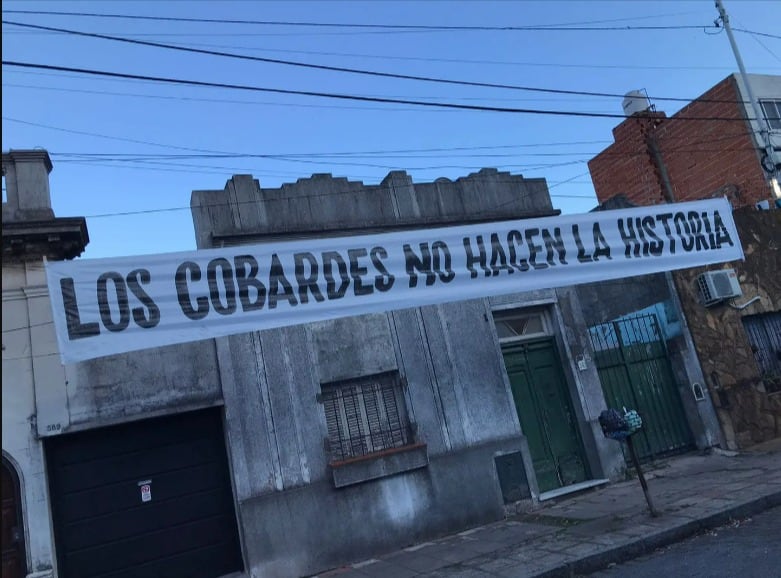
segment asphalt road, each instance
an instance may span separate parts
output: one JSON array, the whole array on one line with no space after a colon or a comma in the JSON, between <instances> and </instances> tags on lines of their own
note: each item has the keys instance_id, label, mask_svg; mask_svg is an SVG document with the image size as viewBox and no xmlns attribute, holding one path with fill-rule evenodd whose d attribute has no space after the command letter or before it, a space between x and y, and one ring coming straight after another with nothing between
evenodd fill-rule
<instances>
[{"instance_id":1,"label":"asphalt road","mask_svg":"<svg viewBox=\"0 0 781 578\"><path fill-rule=\"evenodd\" d=\"M627 577L636 578L781 578L781 506L750 518L743 519L659 550L654 553L591 575L592 577L609 578Z\"/></svg>"}]
</instances>

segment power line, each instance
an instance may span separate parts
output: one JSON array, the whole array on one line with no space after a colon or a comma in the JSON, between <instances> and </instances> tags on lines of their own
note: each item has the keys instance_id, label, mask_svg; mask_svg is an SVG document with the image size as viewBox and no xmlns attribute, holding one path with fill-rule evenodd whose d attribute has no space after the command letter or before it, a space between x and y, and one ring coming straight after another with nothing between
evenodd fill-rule
<instances>
[{"instance_id":1,"label":"power line","mask_svg":"<svg viewBox=\"0 0 781 578\"><path fill-rule=\"evenodd\" d=\"M773 57L776 61L781 62L781 58L764 43L759 37L760 36L752 34L751 36L754 41L758 44Z\"/></svg>"},{"instance_id":2,"label":"power line","mask_svg":"<svg viewBox=\"0 0 781 578\"><path fill-rule=\"evenodd\" d=\"M747 34L757 36L759 36L781 40L781 35L778 35L766 33L739 28L732 28L733 31Z\"/></svg>"},{"instance_id":3,"label":"power line","mask_svg":"<svg viewBox=\"0 0 781 578\"><path fill-rule=\"evenodd\" d=\"M334 158L371 158L378 156L385 158L454 158L459 156L469 158L487 158L535 156L549 157L576 156L594 157L598 155L613 156L645 156L648 151L615 152L607 150L596 152L503 153L460 155L434 155L410 156L415 153L503 150L520 148L554 146L569 146L577 144L600 144L607 141L587 141L532 143L475 147L464 147L327 152L323 153L288 153L266 154L214 151L111 136L85 131L74 130L7 117L3 117L4 121L18 123L63 132L178 150L194 151L198 154L167 155L154 153L80 153L50 152L53 157L64 157L57 162L87 164L94 166L121 167L169 172L194 172L206 174L221 174L225 171L240 171L259 172L271 176L298 176L298 173L272 173L263 168L230 167L176 162L162 162L166 160L181 160L247 158L303 163L321 166L360 166L393 170L427 171L454 168L472 171L483 167L475 165L456 165L417 167L406 165L383 165L355 162L338 162ZM685 146L666 150L667 153L685 153L702 154L710 152L724 152L731 149L719 149L687 148L697 145L712 145L719 141L731 140L746 134L740 131L701 141L688 142ZM552 168L585 162L585 158L563 163L542 164L533 166L502 164L501 168L527 171ZM177 171L176 168L188 170Z\"/></svg>"},{"instance_id":4,"label":"power line","mask_svg":"<svg viewBox=\"0 0 781 578\"><path fill-rule=\"evenodd\" d=\"M208 155L191 157L195 160L202 159L208 160L229 159L257 159L332 166L356 166L394 170L400 169L409 170L427 170L453 168L483 168L475 165L464 166L460 165L436 166L383 165L360 162L346 162L332 160L336 158L360 159L375 158L372 154L353 157L325 156L318 159L307 158L302 155L265 155L244 153L233 155ZM431 158L436 159L448 159L461 158L470 159L485 158L490 159L532 157L554 158L569 157L595 157L599 155L618 157L645 156L649 151L637 151L623 152L603 150L604 151L578 151L539 153L519 153L432 155L389 155L382 158L417 159ZM96 162L168 164L172 166L199 167L204 165L164 162L172 157L144 157L130 158L103 157L99 155L76 155L69 158L59 158L58 163L89 164ZM693 153L702 154L709 153L738 152L746 149L711 148L689 149L678 148L664 151L670 153ZM208 164L208 168L222 168L232 170L247 170L243 168L225 167L216 167ZM188 157L173 157L177 161L188 160ZM556 165L539 165L531 168L543 168ZM505 164L501 166L526 167L526 165L510 165ZM55 159L57 153L50 153Z\"/></svg>"},{"instance_id":5,"label":"power line","mask_svg":"<svg viewBox=\"0 0 781 578\"><path fill-rule=\"evenodd\" d=\"M606 149L598 152L573 151L546 153L475 153L468 155L453 155L452 152L504 150L585 144L602 144L610 141L583 141L532 143L467 147L451 147L357 151L339 151L312 153L284 153L266 154L217 151L157 143L59 127L26 121L4 116L3 120L62 132L178 150L186 150L190 154L130 153L101 153L49 152L54 157L65 157L57 161L115 167L122 166L108 163L134 163L134 168L145 168L151 165L155 166L154 170L163 170L156 166L183 167L213 170L183 171L209 174L220 173L220 170L257 171L270 175L266 169L226 167L216 167L211 165L158 162L164 160L222 159L231 158L252 158L270 160L280 160L320 165L367 166L392 170L433 170L441 168L459 168L468 169L483 168L474 166L422 167L375 165L364 163L346 163L336 161L332 158L372 158L378 156L385 158L489 158L534 156L551 157L574 156L645 156L647 151L614 152ZM729 141L746 134L739 131L700 141L687 142L685 146L664 150L668 153L685 153L700 154L744 149L718 149L688 148L697 145L712 145L721 141ZM524 170L536 170L542 168L552 168L562 164L546 164L537 166L501 165L507 167L519 167ZM447 155L422 155L413 153L433 153L437 152L452 153ZM276 176L286 176L292 173L280 173ZM177 172L174 168L168 172ZM572 161L578 163L585 160Z\"/></svg>"},{"instance_id":6,"label":"power line","mask_svg":"<svg viewBox=\"0 0 781 578\"><path fill-rule=\"evenodd\" d=\"M587 170L586 172L578 174L566 180L555 183L548 187L548 191L554 187L569 183L580 177L590 174ZM506 202L502 203L492 208L495 209L502 208L511 204L515 201L514 199ZM549 197L560 196L554 194L552 195L548 192ZM580 198L593 198L590 196L584 196ZM579 196L573 196L574 197L581 197ZM594 194L594 199L596 196Z\"/></svg>"},{"instance_id":7,"label":"power line","mask_svg":"<svg viewBox=\"0 0 781 578\"><path fill-rule=\"evenodd\" d=\"M310 153L278 153L283 156L297 156L316 157L381 155L385 156L398 153L419 153L463 151L523 148L530 148L592 144L603 144L613 141L599 140L591 141L568 141L533 143L522 143L507 145L495 145L460 147L443 147L408 149L396 149L361 151L346 151ZM138 153L94 153L50 152L50 154L77 156L75 155L100 156L134 156ZM211 155L169 155L157 154L156 157L177 158L191 158ZM226 156L252 156L252 154L238 153L222 153ZM2 118L12 120L7 117Z\"/></svg>"},{"instance_id":8,"label":"power line","mask_svg":"<svg viewBox=\"0 0 781 578\"><path fill-rule=\"evenodd\" d=\"M215 155L220 158L248 156L254 156L249 154L234 153L174 145L158 143L150 141L145 141L90 132L63 128L44 124L31 122L9 117L2 117L3 121L16 123L68 133L119 141L171 149L176 150L182 150ZM553 168L559 166L563 166L585 162L584 160L579 160L560 163L521 167L526 170L536 170L542 168ZM450 150L473 150L500 148L512 148L517 145L495 145L490 147L456 147ZM536 144L528 143L516 146L551 146L559 144L586 144L586 142L593 144L604 141L582 141L579 143L538 143ZM168 163L169 166L204 168L218 169L219 167L199 165L188 165L180 163ZM111 159L98 158L96 161L91 161L91 165L117 167L115 164L106 164L106 160L111 161ZM309 164L329 165L338 164L326 158L321 162ZM404 170L405 167L395 167L381 166L377 168L396 170ZM414 169L407 167L410 170L434 170L438 167L433 167ZM251 169L223 167L223 170L249 170ZM452 168L468 169L483 168L473 166L469 167L457 166ZM422 149L422 151L434 151L439 150L446 151L450 149ZM278 160L272 155L253 155L269 157L269 160ZM198 171L188 170L185 172L196 172L213 173L216 171ZM145 162L150 164L154 161L142 161L136 160L132 162L141 163ZM356 154L349 152L342 152L335 155ZM382 154L384 151L369 151L375 154ZM414 151L417 149L406 149L406 151ZM326 155L329 153L316 153L322 155ZM152 170L167 170L158 168ZM55 156L58 153L50 153ZM165 158L160 155L157 158ZM513 165L519 168L520 165ZM218 174L223 174L221 170ZM400 150L404 152L405 148ZM76 162L75 158L74 160L70 162ZM63 162L62 159L57 162ZM174 169L167 169L170 171Z\"/></svg>"},{"instance_id":9,"label":"power line","mask_svg":"<svg viewBox=\"0 0 781 578\"><path fill-rule=\"evenodd\" d=\"M195 149L188 147L181 147L174 145L169 145L147 141L138 141L134 139L127 139L119 137L114 137L81 131L76 131L59 127L54 127L7 117L3 117L4 121L14 122L56 130L115 140L127 141L131 142L180 150L193 150L198 151L204 149ZM173 207L164 209L150 209L134 211L88 215L87 218L99 218L119 216L141 215L145 214L189 210L191 207ZM563 163L540 165L533 167L523 167L524 170L535 170L541 168L552 168L577 164L583 164L586 160L577 160ZM308 197L320 197L355 193L354 188L344 191L329 192L316 195L311 195ZM274 199L268 199L264 202L288 202L292 200L296 200L296 197L282 197ZM554 197L577 198L586 198L590 200L591 196L573 195L555 195L549 195ZM391 188L381 185L366 185L366 187L376 191ZM475 170L483 167L459 167L453 167L455 168ZM435 170L437 167L430 167L426 169L408 169L411 170ZM564 183L550 183L549 189ZM505 181L508 183L518 184L517 180ZM210 206L222 205L223 203L209 203ZM319 164L334 164L327 160ZM467 149L470 147L455 147L458 149ZM137 167L146 170L150 170L146 167ZM471 180L480 180L472 176ZM116 165L106 165L104 166L116 167ZM199 167L202 165L191 165L195 167ZM189 170L186 172L201 172ZM499 145L502 146L514 146L512 145ZM155 170L166 170L164 169L152 169ZM224 203L225 206L231 203ZM257 201L248 201L254 203ZM237 204L243 204L242 201ZM184 166L180 164L176 166ZM578 175L576 178L583 175Z\"/></svg>"},{"instance_id":10,"label":"power line","mask_svg":"<svg viewBox=\"0 0 781 578\"><path fill-rule=\"evenodd\" d=\"M165 213L192 210L191 206L174 207L105 213L85 215L88 219L146 215L150 214ZM340 191L332 191L300 197L294 196L287 197L267 198L263 199L262 204L279 203L286 203L315 198L329 197L341 195L354 195L357 191L353 188ZM259 200L233 201L228 201L209 202L201 207L211 208L216 207L228 207L244 205L257 205ZM364 185L363 192L368 194L392 190L393 186L378 184L376 185ZM548 192L549 197L593 200L594 196L590 195L552 194ZM529 196L529 191L524 195L520 195L508 202L493 207L489 207L485 210L500 208ZM510 180L490 179L492 183L517 184L522 184L523 180L515 179ZM486 180L477 176L470 176L460 178L453 182L457 182L463 179L469 182L477 182ZM548 189L554 188L569 181L549 183ZM589 173L585 172L572 178L578 178ZM583 161L566 164L579 164ZM418 183L422 184L433 184L431 183Z\"/></svg>"},{"instance_id":11,"label":"power line","mask_svg":"<svg viewBox=\"0 0 781 578\"><path fill-rule=\"evenodd\" d=\"M2 60L2 64L6 66L69 72L106 77L161 82L159 83L226 89L328 98L343 100L411 105L427 107L489 112L597 118L626 118L623 114L581 112L575 111L551 110L475 105L440 102L362 96L346 94L286 89L172 78L70 67ZM665 119L672 120L743 122L753 119L715 117L692 117L679 115Z\"/></svg>"},{"instance_id":12,"label":"power line","mask_svg":"<svg viewBox=\"0 0 781 578\"><path fill-rule=\"evenodd\" d=\"M223 19L117 14L79 12L16 10L5 10L4 12L13 14L63 16L165 22L253 25L295 27L364 29L369 30L466 31L558 31L663 30L702 29L702 25L619 26L615 27L598 26L588 26L596 24L663 17L663 15L569 23L520 26L454 25L384 24L370 23L338 23L287 21L273 21L238 19Z\"/></svg>"},{"instance_id":13,"label":"power line","mask_svg":"<svg viewBox=\"0 0 781 578\"><path fill-rule=\"evenodd\" d=\"M469 147L448 147L413 149L398 149L367 151L342 151L330 153L287 153L287 156L300 155L304 154L308 156L321 155L341 155L372 154L381 155L397 153L422 152L436 152L482 150L553 146L563 146L587 144L602 144L610 142L605 140L596 140L592 141L567 141L536 143L524 143L505 145L496 145ZM241 156L242 153L234 153L159 143L150 141L132 139L79 130L70 129L3 116L1 120L63 132L106 139L193 152L198 153ZM72 154L85 154L83 153L68 153Z\"/></svg>"},{"instance_id":14,"label":"power line","mask_svg":"<svg viewBox=\"0 0 781 578\"><path fill-rule=\"evenodd\" d=\"M30 89L113 96L147 98L162 100L171 100L188 102L203 102L250 105L255 106L275 106L309 108L370 111L382 110L389 112L420 112L420 109L395 107L396 108L365 106L333 105L293 103L277 101L252 101L229 99L219 99L182 96L162 95L109 91L77 89L55 86L29 85L10 83L2 83L3 87ZM461 101L473 101L477 100L485 102L503 101L512 102L574 102L579 99L552 98L484 98L449 96L452 100ZM443 97L416 96L418 97L398 97L403 98L437 99ZM10 74L40 74L26 71L9 71ZM52 75L56 76L73 78L69 75ZM437 112L455 112L448 110L440 110ZM135 82L129 80L125 82ZM44 73L40 75L48 75Z\"/></svg>"},{"instance_id":15,"label":"power line","mask_svg":"<svg viewBox=\"0 0 781 578\"><path fill-rule=\"evenodd\" d=\"M180 206L174 207L136 210L86 215L87 219L125 217L185 211L192 210L192 206ZM577 184L590 185L592 181L577 181L576 179L589 174L589 171L575 175L567 180L548 183L548 197L553 198L560 198L593 200L596 195L579 195L556 193L551 193L550 190L558 186L569 184ZM348 194L355 194L355 188L343 191L328 192L314 195L310 195L305 198L297 197L284 197L263 199L264 204L296 202L317 197L330 197ZM219 202L210 202L206 207L226 207L247 204L257 204L259 201L253 201ZM364 185L369 193L389 188L381 185ZM498 209L518 201L523 197L519 197L487 209ZM621 186L634 182L630 178L620 181L610 181ZM518 184L518 181L502 181L493 180L494 183ZM472 181L479 181L480 179L471 178ZM580 163L567 163L571 165ZM191 173L200 171L187 171Z\"/></svg>"},{"instance_id":16,"label":"power line","mask_svg":"<svg viewBox=\"0 0 781 578\"><path fill-rule=\"evenodd\" d=\"M88 215L84 218L107 218L144 215L149 214L184 211L188 211L194 208L190 206L181 206L158 209L144 209L133 211L129 211ZM305 200L313 197L324 196L333 196L343 194L356 194L355 189L345 191L326 193L319 195L310 195L304 198L296 197L290 197L271 199L264 199L261 203L286 202L301 200ZM202 206L206 208L236 206L246 204L258 204L258 201L253 200L251 201L241 201L218 203L210 203ZM549 194L549 197L592 200L596 196L588 195ZM523 197L518 197L512 201L492 207L486 208L489 210L503 207L514 202L521 201ZM385 189L390 187L383 187L380 185L367 185L373 189ZM553 183L554 186L561 183Z\"/></svg>"},{"instance_id":17,"label":"power line","mask_svg":"<svg viewBox=\"0 0 781 578\"><path fill-rule=\"evenodd\" d=\"M253 32L249 33L239 32L205 32L197 33L191 32L179 33L169 32L147 33L130 33L130 37L138 38L151 37L232 37L261 37L265 38L276 37L281 37L285 38L303 36L311 37L316 36L344 36L367 35L387 35L441 33L447 33L451 31L443 30L366 30L360 31L314 32L282 32L278 33L268 32ZM3 33L7 34L32 35L53 35L58 33L54 32L25 30L11 30ZM124 30L119 32L111 32L111 34L125 34Z\"/></svg>"},{"instance_id":18,"label":"power line","mask_svg":"<svg viewBox=\"0 0 781 578\"><path fill-rule=\"evenodd\" d=\"M132 216L191 210L192 207L183 206L158 209L148 209L87 215L87 218L102 218ZM548 183L548 196L554 198L593 199L593 195L574 195L550 193L550 189L561 185L570 183L583 176L589 174L588 170L563 181ZM210 202L205 206L209 207L234 206L245 204L257 204L257 199L247 201L236 201ZM356 190L351 188L341 191L331 191L307 196L306 199L321 197L330 197L348 194L355 194ZM291 197L264 198L263 203L288 203L304 200L300 197L290 196ZM391 186L379 185L364 185L364 193L374 193L385 190L389 190ZM518 180L504 180L491 179L495 183L519 184ZM503 207L521 199L520 197L488 209L494 209ZM479 176L471 175L463 179L472 182L483 180ZM565 165L580 164L587 161L581 160L560 164ZM556 165L540 165L545 169ZM623 184L635 181L629 180L620 181ZM588 181L581 184L590 184Z\"/></svg>"},{"instance_id":19,"label":"power line","mask_svg":"<svg viewBox=\"0 0 781 578\"><path fill-rule=\"evenodd\" d=\"M71 129L4 116L1 120L50 130L125 142L188 151L189 154L80 152L50 151L50 155L69 157L58 162L66 162L94 158L98 160L108 160L120 162L138 162L147 160L172 159L229 158L263 158L273 160L280 158L324 158L323 164L330 163L332 158L370 158L376 156L396 158L422 158L417 153L424 153L505 150L595 144L612 144L612 141L604 140L580 141L564 141L475 146L392 149L359 151L301 152L273 153L244 153L221 151L180 146ZM599 154L622 156L647 153L641 152L613 152L606 149L598 152L520 153L505 153L458 155L448 156L481 157L594 155ZM745 131L738 131L699 141L689 141L685 146L665 150L669 152L688 152L692 153L713 152L723 152L727 149L689 149L685 147L696 145L707 145L740 137L745 135ZM442 158L443 155L421 155L430 158Z\"/></svg>"},{"instance_id":20,"label":"power line","mask_svg":"<svg viewBox=\"0 0 781 578\"><path fill-rule=\"evenodd\" d=\"M424 62L437 62L459 64L492 65L523 67L612 69L643 70L734 70L729 66L684 66L647 64L639 65L597 64L579 63L559 63L474 59L452 58L444 58L416 56L386 55L355 53L316 51L281 49L216 44L190 43L186 45L180 43L179 46L195 46L209 48L232 49L274 53L299 54L310 56L330 56L354 58ZM776 69L779 67L762 67L761 69Z\"/></svg>"},{"instance_id":21,"label":"power line","mask_svg":"<svg viewBox=\"0 0 781 578\"><path fill-rule=\"evenodd\" d=\"M67 88L58 86L32 85L9 83L2 83L6 87L44 90L114 96L121 96L182 101L206 102L235 104L316 108L356 110L364 110L368 111L379 110L395 112L419 110L410 108L363 107L328 105L299 104L282 101L252 101L229 99L219 99L123 92ZM542 102L546 103L563 102L580 102L580 99L570 98L529 98L513 97L509 98L485 97L466 97L449 95L446 97L458 101L507 102ZM88 78L90 75L46 73L28 71L14 70L6 74L15 74L64 78ZM418 99L437 100L445 97L441 96L413 95L381 95L360 93L356 96ZM131 79L123 79L97 78L109 82L123 82L154 85L155 81L139 81ZM696 99L702 102L716 102L732 104L738 104L744 101L730 100L709 101ZM604 111L589 111L598 113Z\"/></svg>"},{"instance_id":22,"label":"power line","mask_svg":"<svg viewBox=\"0 0 781 578\"><path fill-rule=\"evenodd\" d=\"M84 164L90 167L106 167L114 169L123 169L145 171L166 172L177 173L218 175L225 176L226 170L215 167L211 165L185 165L174 163L157 163L153 164L141 162L126 164L114 164L110 161L92 161ZM238 169L242 172L261 173L265 176L273 176L285 178L299 178L302 172L292 172L270 171L263 169ZM377 175L358 175L350 173L341 176L360 180L367 179L373 179ZM166 168L164 166L173 167L182 167L180 168ZM195 168L184 168L188 166L197 167Z\"/></svg>"},{"instance_id":23,"label":"power line","mask_svg":"<svg viewBox=\"0 0 781 578\"><path fill-rule=\"evenodd\" d=\"M301 108L341 110L375 111L380 110L388 112L422 112L417 108L392 108L377 106L360 106L301 103L291 103L264 101L253 101L222 99L214 99L182 96L156 95L122 92L76 89L60 87L27 85L8 83L2 83L3 87L53 91L86 94L127 97L145 98L186 102L206 102L226 104L238 104L256 106L269 106L291 108ZM451 113L456 111L448 110L429 110L425 112Z\"/></svg>"},{"instance_id":24,"label":"power line","mask_svg":"<svg viewBox=\"0 0 781 578\"><path fill-rule=\"evenodd\" d=\"M526 143L521 144L466 147L449 147L414 149L405 149L303 153L231 153L195 154L129 153L49 152L53 156L69 157L58 161L63 162L97 159L119 162L141 162L149 160L169 159L178 160L240 158L259 158L272 160L305 158L310 159L322 158L324 163L330 163L332 158L372 158L379 156L386 158L418 159L423 158L492 158L525 156L540 157L578 156L603 154L607 156L630 156L638 154L648 154L647 151L635 152L624 152L604 150L600 151L535 152L481 153L436 155L438 154L416 154L423 153L499 150L587 144L604 144L612 141L572 141L568 142ZM688 141L685 146L665 150L665 152L685 152L689 153L720 152L733 152L744 149L719 149L687 148L696 145L708 145L745 136L747 132L736 132L700 141Z\"/></svg>"},{"instance_id":25,"label":"power line","mask_svg":"<svg viewBox=\"0 0 781 578\"><path fill-rule=\"evenodd\" d=\"M200 164L132 159L104 159L99 157L82 159L77 158L67 159L57 159L58 163L75 164L144 170L155 170L167 172L179 172L213 174L222 174L226 171L258 173L271 176L300 176L300 173L273 173L259 167L230 167ZM410 166L406 164L388 165L382 165L358 162L339 162L328 159L317 161L292 158L286 159L272 159L265 160L296 162L324 167L340 166L380 168L386 171L400 170L409 171L426 171L447 169L476 170L485 168L485 163L478 165L448 165ZM577 164L585 163L587 159L570 160L570 161L532 165L506 164L495 165L497 169L530 171L544 169L548 169ZM373 178L377 175L343 175L352 178ZM162 167L177 167L183 170L158 168ZM50 153L56 158L55 153Z\"/></svg>"},{"instance_id":26,"label":"power line","mask_svg":"<svg viewBox=\"0 0 781 578\"><path fill-rule=\"evenodd\" d=\"M393 165L377 164L361 162L342 162L330 160L317 161L305 159L283 158L266 158L270 160L321 166L341 166L371 168L376 168L391 171L396 170L423 171L453 169L470 170L478 170L485 167L482 165L446 165L412 166L399 164ZM515 170L535 170L555 167L584 162L583 160L533 165L503 164L502 168L511 168ZM169 165L180 167L189 167L200 168L205 165L182 163L168 163L150 160L146 161L136 161L150 164ZM235 171L248 171L252 170L245 167L230 167L209 165L208 168ZM72 164L94 164L96 161L86 160L72 160ZM96 162L108 162L103 159Z\"/></svg>"},{"instance_id":27,"label":"power line","mask_svg":"<svg viewBox=\"0 0 781 578\"><path fill-rule=\"evenodd\" d=\"M485 101L526 102L581 102L581 99L571 98L533 98L511 97L479 97L453 96L449 94L445 97L440 95L436 96L422 95L415 94L411 95L363 93L358 93L359 96L375 96L393 98L406 98L428 100L447 98L460 101ZM9 70L6 74L15 74L33 76L64 78L70 79L77 78L89 78L90 75L74 73L36 72L25 70ZM110 82L119 82L154 85L155 81L146 81L127 79L98 78L94 80ZM110 92L104 94L121 95L129 93L115 93ZM731 103L740 102L731 100L723 102ZM229 102L244 102L249 103L249 101L225 101ZM101 91L96 91L97 95L105 93ZM152 95L139 95L142 96L157 97ZM75 91L74 89L62 89L64 90ZM208 102L214 99L203 99ZM77 92L91 92L81 90ZM183 97L169 97L173 98L185 98ZM57 86L51 89L59 89Z\"/></svg>"},{"instance_id":28,"label":"power line","mask_svg":"<svg viewBox=\"0 0 781 578\"><path fill-rule=\"evenodd\" d=\"M85 136L90 136L112 140L160 147L194 152L209 153L220 153L221 151L165 144L161 144L149 141L113 136L99 134L90 132L64 128L7 117L3 116L1 120L42 128L73 134L77 134Z\"/></svg>"},{"instance_id":29,"label":"power line","mask_svg":"<svg viewBox=\"0 0 781 578\"><path fill-rule=\"evenodd\" d=\"M391 164L378 164L363 162L341 162L330 160L317 161L291 158L270 160L326 167L356 167L381 169L387 171L394 171L398 170L416 172L457 169L475 171L490 165L498 170L533 171L563 167L588 162L588 157L556 163L523 164L488 162L469 164L442 164L422 166L413 166L405 163ZM213 174L222 174L226 171L237 173L260 173L270 176L274 175L265 169L257 167L238 167L149 160L127 160L123 162L116 159L98 159L59 159L58 163L68 163L72 165L100 166L138 170L162 170L166 172L179 172ZM717 152L740 152L746 149L725 149L676 150L672 149L666 153L693 154L709 154ZM561 153L552 155L560 158L583 156L594 157L600 154L612 155L609 151L601 153ZM644 157L648 155L648 151L635 151L623 153L611 153L616 157ZM299 176L295 173L278 173L277 176ZM174 167L174 169L162 169L157 167Z\"/></svg>"},{"instance_id":30,"label":"power line","mask_svg":"<svg viewBox=\"0 0 781 578\"><path fill-rule=\"evenodd\" d=\"M3 24L8 24L19 27L33 29L54 31L70 35L99 39L123 43L212 56L310 69L404 80L452 85L511 90L542 93L614 98L623 98L624 95L614 93L579 91L525 86L452 79L395 73L310 63L196 48L164 43L138 40L124 37L93 33L69 29L22 23L3 20ZM692 98L666 97L653 96L652 100L665 101L690 102ZM733 101L702 99L702 102L720 103Z\"/></svg>"},{"instance_id":31,"label":"power line","mask_svg":"<svg viewBox=\"0 0 781 578\"><path fill-rule=\"evenodd\" d=\"M571 152L534 152L458 154L393 154L379 155L371 153L350 155L332 154L325 153L319 154L268 154L246 153L207 155L148 155L100 153L60 153L50 152L51 156L67 157L59 158L58 162L88 162L93 160L119 162L142 162L160 160L192 160L253 159L276 160L316 160L318 164L334 164L332 159L371 159L379 157L386 159L398 159L449 158L507 158L530 157L553 157L595 155L600 152L569 151ZM611 153L617 155L623 155L626 153ZM352 163L334 163L338 164L354 164ZM717 152L711 150L706 152Z\"/></svg>"}]
</instances>

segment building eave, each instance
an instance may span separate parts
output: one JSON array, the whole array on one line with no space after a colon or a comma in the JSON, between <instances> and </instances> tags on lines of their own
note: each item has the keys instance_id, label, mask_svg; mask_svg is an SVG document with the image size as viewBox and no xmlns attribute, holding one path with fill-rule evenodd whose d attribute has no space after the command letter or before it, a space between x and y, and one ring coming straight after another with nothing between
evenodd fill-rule
<instances>
[{"instance_id":1,"label":"building eave","mask_svg":"<svg viewBox=\"0 0 781 578\"><path fill-rule=\"evenodd\" d=\"M73 259L81 255L89 241L86 221L84 217L37 220L4 222L2 226L3 252L3 262L23 262L42 259L44 257L51 260L68 260Z\"/></svg>"}]
</instances>

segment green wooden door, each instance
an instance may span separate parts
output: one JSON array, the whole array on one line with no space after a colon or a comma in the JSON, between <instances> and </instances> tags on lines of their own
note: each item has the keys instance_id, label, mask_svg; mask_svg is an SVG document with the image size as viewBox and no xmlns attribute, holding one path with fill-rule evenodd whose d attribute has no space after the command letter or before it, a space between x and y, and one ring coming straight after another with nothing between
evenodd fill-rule
<instances>
[{"instance_id":1,"label":"green wooden door","mask_svg":"<svg viewBox=\"0 0 781 578\"><path fill-rule=\"evenodd\" d=\"M527 438L539 489L543 492L586 480L587 476L581 441L578 434L577 423L554 342L550 339L528 343L511 345L503 348L504 360L523 433Z\"/></svg>"}]
</instances>

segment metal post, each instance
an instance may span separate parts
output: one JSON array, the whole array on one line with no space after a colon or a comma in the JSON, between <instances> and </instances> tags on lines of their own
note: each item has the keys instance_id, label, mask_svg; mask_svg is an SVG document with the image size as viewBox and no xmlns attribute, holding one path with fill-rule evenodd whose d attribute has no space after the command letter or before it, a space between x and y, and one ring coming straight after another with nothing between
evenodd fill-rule
<instances>
[{"instance_id":1,"label":"metal post","mask_svg":"<svg viewBox=\"0 0 781 578\"><path fill-rule=\"evenodd\" d=\"M626 438L627 446L640 482L650 513L652 517L658 517L659 513L654 506L650 492L639 462L637 455L634 448L631 435Z\"/></svg>"},{"instance_id":2,"label":"metal post","mask_svg":"<svg viewBox=\"0 0 781 578\"><path fill-rule=\"evenodd\" d=\"M715 4L732 48L739 70L755 115L767 156L774 165L776 164L775 156L767 124L759 103L755 97L748 79L744 64L733 35L729 20L729 17L723 5L722 0L715 0ZM773 177L769 176L768 181L773 189Z\"/></svg>"}]
</instances>

